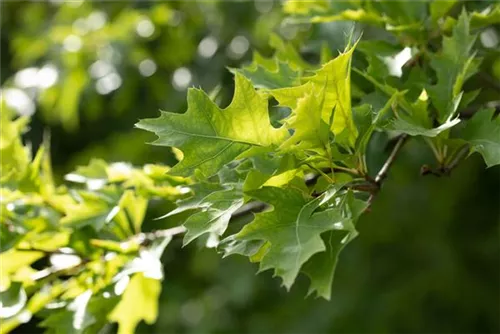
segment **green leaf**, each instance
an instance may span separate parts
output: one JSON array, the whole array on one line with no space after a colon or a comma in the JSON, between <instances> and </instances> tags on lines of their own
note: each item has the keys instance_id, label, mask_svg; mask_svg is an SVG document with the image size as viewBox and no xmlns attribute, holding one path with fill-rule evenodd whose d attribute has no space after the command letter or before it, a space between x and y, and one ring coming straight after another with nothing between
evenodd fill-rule
<instances>
[{"instance_id":1,"label":"green leaf","mask_svg":"<svg viewBox=\"0 0 500 334\"><path fill-rule=\"evenodd\" d=\"M426 87L433 104L436 108L438 112L438 119L440 123L444 123L448 119L453 116L458 106L457 99L460 96L464 82L477 71L479 64L472 53L472 47L476 40L476 36L470 34L470 18L464 10L459 18L457 25L454 27L452 37L443 37L443 46L441 54L437 55L432 55L431 64L436 73L437 81L435 85Z\"/></svg>"},{"instance_id":2,"label":"green leaf","mask_svg":"<svg viewBox=\"0 0 500 334\"><path fill-rule=\"evenodd\" d=\"M353 108L353 118L357 128L359 135L356 142L356 151L363 154L366 150L367 145L370 138L376 126L373 124L372 109L371 105L367 104L363 104Z\"/></svg>"},{"instance_id":3,"label":"green leaf","mask_svg":"<svg viewBox=\"0 0 500 334\"><path fill-rule=\"evenodd\" d=\"M123 230L130 232L130 235L136 234L140 232L144 217L146 212L147 206L147 199L141 196L136 194L131 190L126 190L123 194L118 204L120 210L117 214L115 219L121 226Z\"/></svg>"},{"instance_id":4,"label":"green leaf","mask_svg":"<svg viewBox=\"0 0 500 334\"><path fill-rule=\"evenodd\" d=\"M276 50L274 57L283 62L287 63L293 70L297 71L301 71L311 69L312 65L303 60L300 54L292 44L288 42L286 42L276 34L272 33L270 36L269 44Z\"/></svg>"},{"instance_id":5,"label":"green leaf","mask_svg":"<svg viewBox=\"0 0 500 334\"><path fill-rule=\"evenodd\" d=\"M291 287L303 264L313 255L326 249L325 245L320 236L323 232L337 228L344 229L345 218L343 218L340 210L335 208L317 212L316 211L320 205L328 200L335 194L335 190L331 190L319 197L314 199L308 198L301 192L290 188L264 187L258 190L247 192L250 196L273 206L274 210L257 214L255 220L244 227L234 238L240 241L247 242L255 240L262 240L270 243L269 248L260 261L260 271L274 269L275 275L282 277L283 283L287 289Z\"/></svg>"},{"instance_id":6,"label":"green leaf","mask_svg":"<svg viewBox=\"0 0 500 334\"><path fill-rule=\"evenodd\" d=\"M77 129L79 124L78 113L80 98L89 79L89 78L84 68L80 67L74 67L74 69L68 73L65 79L65 84L61 87L60 96L55 107L58 112L51 115L57 117L67 131L73 131Z\"/></svg>"},{"instance_id":7,"label":"green leaf","mask_svg":"<svg viewBox=\"0 0 500 334\"><path fill-rule=\"evenodd\" d=\"M11 112L9 112L7 107L1 104L2 112L0 115L0 121L2 125L0 128L0 175L1 173L0 179L3 182L15 178L16 175L22 175L28 167L31 157L31 150L27 147L23 147L21 136L25 130L30 119L26 117L21 117L14 120Z\"/></svg>"},{"instance_id":8,"label":"green leaf","mask_svg":"<svg viewBox=\"0 0 500 334\"><path fill-rule=\"evenodd\" d=\"M439 20L445 17L446 15L450 10L457 2L457 0L442 0L440 1L432 1L429 6L430 15L432 20L435 24L437 24Z\"/></svg>"},{"instance_id":9,"label":"green leaf","mask_svg":"<svg viewBox=\"0 0 500 334\"><path fill-rule=\"evenodd\" d=\"M30 315L38 313L38 312L64 292L67 287L67 285L62 282L56 282L52 285L48 284L45 285L33 295L31 297L27 303L25 308L23 312L18 313L16 316L3 320L1 328L2 333L8 333L20 325L26 322L26 315L29 314Z\"/></svg>"},{"instance_id":10,"label":"green leaf","mask_svg":"<svg viewBox=\"0 0 500 334\"><path fill-rule=\"evenodd\" d=\"M106 298L101 295L97 296L91 296L90 290L88 290L77 297L64 309L55 311L40 324L40 326L49 329L51 333L57 334L76 333L92 333L100 331L107 321L106 317L109 312L115 307L119 300L118 296L112 296L110 292L106 292L111 295Z\"/></svg>"},{"instance_id":11,"label":"green leaf","mask_svg":"<svg viewBox=\"0 0 500 334\"><path fill-rule=\"evenodd\" d=\"M242 69L230 68L230 71L235 74L240 73L250 80L256 88L270 89L274 89L288 87L292 87L300 84L300 73L292 69L287 63L283 62L276 58L270 62L264 61L261 55L255 52L253 61L250 65L240 68Z\"/></svg>"},{"instance_id":12,"label":"green leaf","mask_svg":"<svg viewBox=\"0 0 500 334\"><path fill-rule=\"evenodd\" d=\"M268 103L266 99L255 91L250 81L237 73L235 77L236 85L234 97L230 105L223 110L213 103L203 91L191 88L188 93L188 109L186 113L182 114L163 112L159 118L141 120L136 126L142 129L153 132L159 137L153 144L157 145L178 147L184 154L184 159L171 169L170 174L186 176L191 174L198 168L205 177L213 175L223 166L252 147L266 147L280 144L288 135L286 128L276 129L271 126L268 113Z\"/></svg>"},{"instance_id":13,"label":"green leaf","mask_svg":"<svg viewBox=\"0 0 500 334\"><path fill-rule=\"evenodd\" d=\"M331 295L331 288L335 270L338 260L339 255L343 248L352 240L356 237L357 233L354 225L356 221L361 214L367 207L367 203L361 200L355 199L352 192L348 192L340 198L337 208L342 211L342 215L349 219L344 221L341 229L336 229L322 234L322 239L326 247L326 251L314 255L304 266L302 271L310 277L311 283L309 294L316 291L317 295L329 300Z\"/></svg>"},{"instance_id":14,"label":"green leaf","mask_svg":"<svg viewBox=\"0 0 500 334\"><path fill-rule=\"evenodd\" d=\"M403 50L398 46L385 41L373 40L369 40L367 41L360 41L358 46L358 50L362 52L366 57L369 65L366 70L366 73L371 76L378 79L386 79L390 74L390 72L387 63L383 60L387 57L393 57L397 54Z\"/></svg>"},{"instance_id":15,"label":"green leaf","mask_svg":"<svg viewBox=\"0 0 500 334\"><path fill-rule=\"evenodd\" d=\"M483 157L487 166L490 167L500 164L500 117L496 116L494 119L494 109L484 109L479 111L467 122L462 134L462 138L471 144L472 150L480 153Z\"/></svg>"},{"instance_id":16,"label":"green leaf","mask_svg":"<svg viewBox=\"0 0 500 334\"><path fill-rule=\"evenodd\" d=\"M1 224L0 227L0 253L5 251L13 247L17 244L18 244L21 239L22 241L23 235L19 232L21 231L13 231L6 225L8 224ZM2 207L1 211L8 211L3 207ZM0 217L1 221L3 221L4 217Z\"/></svg>"},{"instance_id":17,"label":"green leaf","mask_svg":"<svg viewBox=\"0 0 500 334\"><path fill-rule=\"evenodd\" d=\"M412 136L419 136L434 137L456 125L461 121L457 118L453 118L453 113L436 128L431 128L432 122L428 109L428 98L425 89L416 101L411 104L405 97L406 91L399 91L393 87L379 82L374 78L366 73L356 69L357 72L369 81L374 84L376 88L390 97L383 108L375 115L374 123L380 122L383 129L397 131L408 134ZM387 121L380 121L389 109L398 110L393 117ZM460 92L450 104L455 111L461 100L462 92Z\"/></svg>"},{"instance_id":18,"label":"green leaf","mask_svg":"<svg viewBox=\"0 0 500 334\"><path fill-rule=\"evenodd\" d=\"M265 89L273 89L297 86L301 83L301 76L303 71L313 67L303 60L301 56L292 44L284 41L276 34L271 34L269 44L276 50L272 58L265 58L259 53L255 51L253 55L253 59L251 64L240 69L234 68L228 69L233 73L240 73L252 81L253 85L258 88Z\"/></svg>"},{"instance_id":19,"label":"green leaf","mask_svg":"<svg viewBox=\"0 0 500 334\"><path fill-rule=\"evenodd\" d=\"M13 274L22 268L30 265L39 259L44 257L44 254L40 252L30 251L19 251L14 249L10 249L0 254L0 262L1 266L0 275L0 287L4 287L8 286L9 282L9 275Z\"/></svg>"},{"instance_id":20,"label":"green leaf","mask_svg":"<svg viewBox=\"0 0 500 334\"><path fill-rule=\"evenodd\" d=\"M322 119L322 112L321 105L323 102L320 97L314 95L312 88L312 84L309 83L305 85L305 91L311 91L297 101L297 105L293 112L293 116L286 120L286 126L294 131L293 135L281 145L282 149L290 148L291 146L295 149L326 148L328 144L330 131L328 123Z\"/></svg>"},{"instance_id":21,"label":"green leaf","mask_svg":"<svg viewBox=\"0 0 500 334\"><path fill-rule=\"evenodd\" d=\"M218 246L224 253L223 257L236 254L244 256L251 258L257 254L263 249L266 242L262 240L250 240L242 241L237 239L235 235L231 235L220 242Z\"/></svg>"},{"instance_id":22,"label":"green leaf","mask_svg":"<svg viewBox=\"0 0 500 334\"><path fill-rule=\"evenodd\" d=\"M175 209L162 216L157 218L158 219L166 218L186 211L200 208L202 202L204 198L212 193L227 190L223 185L215 183L202 182L190 186L189 188L193 194L189 198L183 199L176 202L177 206Z\"/></svg>"},{"instance_id":23,"label":"green leaf","mask_svg":"<svg viewBox=\"0 0 500 334\"><path fill-rule=\"evenodd\" d=\"M247 177L243 186L243 190L246 192L260 188L266 186L279 187L283 187L290 184L297 188L302 190L307 191L307 187L304 182L304 173L299 169L292 169L282 172L278 172L273 175L263 173L258 170L253 170L248 173Z\"/></svg>"},{"instance_id":24,"label":"green leaf","mask_svg":"<svg viewBox=\"0 0 500 334\"><path fill-rule=\"evenodd\" d=\"M61 219L60 224L73 228L81 228L89 225L98 231L102 229L106 223L111 221L119 211L119 208L112 207L106 202L99 198L94 197L94 198L89 197L79 203L73 203L66 206L66 216Z\"/></svg>"},{"instance_id":25,"label":"green leaf","mask_svg":"<svg viewBox=\"0 0 500 334\"><path fill-rule=\"evenodd\" d=\"M329 5L327 0L313 0L309 1L293 0L287 0L284 5L283 9L285 13L290 14L308 14L312 12L320 12L324 11L328 9Z\"/></svg>"},{"instance_id":26,"label":"green leaf","mask_svg":"<svg viewBox=\"0 0 500 334\"><path fill-rule=\"evenodd\" d=\"M241 191L233 190L215 192L207 196L200 201L199 206L204 208L202 212L195 213L188 218L184 224L187 229L184 239L184 245L186 245L203 234L208 233L214 233L219 236L223 234L226 229L232 214L243 205L243 196Z\"/></svg>"},{"instance_id":27,"label":"green leaf","mask_svg":"<svg viewBox=\"0 0 500 334\"><path fill-rule=\"evenodd\" d=\"M406 101L403 95L394 95L402 106L406 106L405 110L397 113L395 118L390 121L385 127L385 129L392 130L408 134L412 136L417 136L434 137L456 125L460 122L461 119L449 117L446 121L436 128L432 128L431 119L427 109L428 105L427 96L424 90L421 95L414 103L410 104ZM456 104L460 101L462 94L460 94L456 100Z\"/></svg>"},{"instance_id":28,"label":"green leaf","mask_svg":"<svg viewBox=\"0 0 500 334\"><path fill-rule=\"evenodd\" d=\"M145 277L142 273L135 273L132 277L119 303L108 316L109 321L118 322L118 334L131 334L135 333L135 328L142 319L148 324L153 324L157 318L158 310L158 299L161 289L161 283L159 280Z\"/></svg>"},{"instance_id":29,"label":"green leaf","mask_svg":"<svg viewBox=\"0 0 500 334\"><path fill-rule=\"evenodd\" d=\"M316 95L301 103L309 102L313 103L311 99L319 99L319 104L321 119L324 123L328 124L331 131L336 135L341 134L344 130L348 133L346 145L353 146L357 135L357 131L353 121L351 107L350 80L350 72L351 58L355 45L348 48L337 57L324 65L313 76L306 78L307 82L299 87L277 89L270 92L278 101L280 105L292 108L292 117L297 117L298 102L312 91ZM310 110L313 114L312 121L307 125L300 125L301 129L301 133L300 137L312 138L314 134L318 135L317 130L322 127L318 122L316 111ZM298 110L305 113L305 106L301 106L303 110ZM320 142L323 138L320 137Z\"/></svg>"},{"instance_id":30,"label":"green leaf","mask_svg":"<svg viewBox=\"0 0 500 334\"><path fill-rule=\"evenodd\" d=\"M407 120L400 118L395 118L390 124L386 126L386 129L392 130L408 134L411 136L417 136L434 137L444 131L449 129L459 123L460 119L456 118L448 121L435 128L428 129Z\"/></svg>"},{"instance_id":31,"label":"green leaf","mask_svg":"<svg viewBox=\"0 0 500 334\"><path fill-rule=\"evenodd\" d=\"M498 3L491 7L491 6L481 12L472 12L471 17L471 29L478 29L486 27L500 23L500 5Z\"/></svg>"},{"instance_id":32,"label":"green leaf","mask_svg":"<svg viewBox=\"0 0 500 334\"><path fill-rule=\"evenodd\" d=\"M44 327L51 328L56 334L73 333L75 334L84 333L85 329L96 322L94 315L88 312L87 308L92 295L92 290L88 290L78 296L69 304L65 310L53 314L44 320L40 325Z\"/></svg>"},{"instance_id":33,"label":"green leaf","mask_svg":"<svg viewBox=\"0 0 500 334\"><path fill-rule=\"evenodd\" d=\"M494 25L500 23L500 4L495 4L497 5L490 6L480 12L473 11L470 15L470 25L471 29L480 29ZM441 26L441 30L447 32L452 30L456 26L457 22L456 18L450 17L446 17L446 19ZM437 5L441 2L433 2Z\"/></svg>"},{"instance_id":34,"label":"green leaf","mask_svg":"<svg viewBox=\"0 0 500 334\"><path fill-rule=\"evenodd\" d=\"M295 23L320 23L338 21L352 21L377 25L380 25L386 22L386 18L373 11L367 11L361 8L355 9L347 9L343 11L337 12L330 10L329 11L327 6L311 6L309 1L300 1L290 0L285 7L285 11L290 14L295 14L295 16L289 18L284 22Z\"/></svg>"},{"instance_id":35,"label":"green leaf","mask_svg":"<svg viewBox=\"0 0 500 334\"><path fill-rule=\"evenodd\" d=\"M108 177L107 171L108 165L104 160L100 159L92 159L87 166L78 166L72 174L75 174L86 178L87 179L107 179Z\"/></svg>"},{"instance_id":36,"label":"green leaf","mask_svg":"<svg viewBox=\"0 0 500 334\"><path fill-rule=\"evenodd\" d=\"M7 318L11 317L18 313L25 305L27 300L27 296L25 291L20 282L11 282L9 288L4 291L0 291L0 319Z\"/></svg>"}]
</instances>

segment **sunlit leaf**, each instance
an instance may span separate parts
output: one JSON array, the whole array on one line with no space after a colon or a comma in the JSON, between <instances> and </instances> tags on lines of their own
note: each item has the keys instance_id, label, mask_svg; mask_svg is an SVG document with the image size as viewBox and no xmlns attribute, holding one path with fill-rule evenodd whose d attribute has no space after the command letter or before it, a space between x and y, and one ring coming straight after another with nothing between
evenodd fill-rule
<instances>
[{"instance_id":1,"label":"sunlit leaf","mask_svg":"<svg viewBox=\"0 0 500 334\"><path fill-rule=\"evenodd\" d=\"M350 82L350 67L352 54L355 46L351 46L337 57L321 67L313 76L306 78L307 82L303 85L292 88L285 88L273 90L271 93L278 101L281 105L290 107L293 110L298 107L298 101L312 91L315 92L315 96L310 98L318 100L321 116L321 120L328 125L332 132L337 135L345 130L348 134L346 145L353 145L357 134L352 118L351 105ZM309 129L310 134L315 132L319 126L317 120L314 127Z\"/></svg>"},{"instance_id":2,"label":"sunlit leaf","mask_svg":"<svg viewBox=\"0 0 500 334\"><path fill-rule=\"evenodd\" d=\"M156 320L158 312L158 299L161 289L161 285L160 281L150 278L146 278L141 272L133 275L120 301L107 318L110 320L118 323L118 334L131 334L135 333L135 329L139 322L143 320L150 325Z\"/></svg>"},{"instance_id":3,"label":"sunlit leaf","mask_svg":"<svg viewBox=\"0 0 500 334\"><path fill-rule=\"evenodd\" d=\"M136 127L153 132L159 137L153 144L178 147L184 152L184 159L171 169L170 173L178 175L188 175L196 169L200 169L203 175L210 176L216 173L221 167L252 147L259 146L263 147L280 144L286 137L287 133L285 129L274 129L270 124L268 113L267 100L256 92L249 81L237 73L235 77L236 83L235 94L231 103L224 111L214 104L204 92L193 88L188 91L188 111L181 115L162 111L160 118L141 120Z\"/></svg>"},{"instance_id":4,"label":"sunlit leaf","mask_svg":"<svg viewBox=\"0 0 500 334\"><path fill-rule=\"evenodd\" d=\"M25 291L20 282L11 282L11 283L8 289L4 291L0 291L0 318L8 318L13 316L22 310L27 300L27 296Z\"/></svg>"}]
</instances>

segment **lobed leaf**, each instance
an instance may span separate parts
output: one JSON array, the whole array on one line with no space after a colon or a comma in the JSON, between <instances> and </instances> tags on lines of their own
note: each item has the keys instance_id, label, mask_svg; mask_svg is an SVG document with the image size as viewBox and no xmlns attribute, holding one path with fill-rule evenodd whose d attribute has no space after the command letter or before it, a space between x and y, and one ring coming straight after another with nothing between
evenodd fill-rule
<instances>
[{"instance_id":1,"label":"lobed leaf","mask_svg":"<svg viewBox=\"0 0 500 334\"><path fill-rule=\"evenodd\" d=\"M260 262L260 271L273 268L275 275L282 277L284 286L289 289L303 266L315 253L324 252L327 248L321 237L321 233L334 230L352 232L352 216L344 213L345 208L341 206L333 206L318 212L319 207L330 200L337 192L339 187L330 188L322 196L315 198L308 198L301 192L292 188L281 188L264 186L260 189L247 192L251 197L273 206L273 210L258 214L253 222L249 223L237 234L225 240L226 247L226 254L233 254L237 253L249 256L255 261ZM321 290L320 294L326 298L327 294L322 283L316 283L325 279L317 277L324 274L309 272L313 278L313 289Z\"/></svg>"},{"instance_id":2,"label":"lobed leaf","mask_svg":"<svg viewBox=\"0 0 500 334\"><path fill-rule=\"evenodd\" d=\"M500 117L494 115L494 109L484 109L479 111L467 122L462 134L462 138L471 144L472 150L480 153L483 157L487 166L490 167L500 164Z\"/></svg>"},{"instance_id":3,"label":"lobed leaf","mask_svg":"<svg viewBox=\"0 0 500 334\"><path fill-rule=\"evenodd\" d=\"M299 137L308 138L313 138L315 135L321 143L325 138L325 132L319 128L323 128L322 121L336 136L345 131L347 134L344 144L349 146L353 146L357 135L357 131L353 121L351 107L350 80L350 69L352 54L356 45L348 48L336 58L325 64L311 76L303 79L307 82L299 87L275 89L270 92L278 101L280 105L292 108L292 116L300 119L300 125L298 120L292 121L292 124L299 127L301 133ZM316 109L309 109L308 106L304 106L305 102L312 103L318 103ZM299 100L312 92L313 96L306 100ZM311 117L307 125L302 123L307 119L308 115ZM301 108L298 110L298 104L301 101ZM319 112L320 120L319 118L317 112Z\"/></svg>"},{"instance_id":4,"label":"lobed leaf","mask_svg":"<svg viewBox=\"0 0 500 334\"><path fill-rule=\"evenodd\" d=\"M248 79L237 73L235 77L235 93L231 104L223 110L213 103L203 91L191 88L188 93L188 109L186 113L178 114L163 112L159 118L142 120L136 124L137 127L155 133L159 138L152 144L177 147L184 152L184 159L172 168L170 174L186 176L191 175L197 168L206 177L214 175L226 164L237 158L241 154L253 147L266 147L280 144L289 135L284 128L276 129L271 126L268 113L267 99L257 93Z\"/></svg>"},{"instance_id":5,"label":"lobed leaf","mask_svg":"<svg viewBox=\"0 0 500 334\"><path fill-rule=\"evenodd\" d=\"M156 320L158 312L158 299L161 289L161 283L159 280L145 277L141 272L133 275L120 301L109 315L108 318L110 321L118 323L118 334L133 334L138 323L142 320L151 325Z\"/></svg>"}]
</instances>

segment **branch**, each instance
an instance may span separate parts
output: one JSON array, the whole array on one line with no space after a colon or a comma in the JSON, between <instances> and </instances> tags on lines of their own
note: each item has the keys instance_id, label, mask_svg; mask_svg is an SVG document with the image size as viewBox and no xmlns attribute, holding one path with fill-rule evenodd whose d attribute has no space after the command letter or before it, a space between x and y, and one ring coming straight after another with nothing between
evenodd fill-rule
<instances>
[{"instance_id":1,"label":"branch","mask_svg":"<svg viewBox=\"0 0 500 334\"><path fill-rule=\"evenodd\" d=\"M394 162L397 155L408 137L406 133L399 136L394 147L389 156L375 177L374 182L377 186L377 191L371 194L368 200L368 205L367 210L370 210L371 205L374 199L376 194L380 188L383 181L385 179L390 168Z\"/></svg>"},{"instance_id":2,"label":"branch","mask_svg":"<svg viewBox=\"0 0 500 334\"><path fill-rule=\"evenodd\" d=\"M424 176L427 175L433 175L439 177L446 175L450 175L451 172L469 152L469 146L470 145L466 144L459 149L451 161L447 164L435 169L432 168L427 165L422 165L420 174Z\"/></svg>"},{"instance_id":3,"label":"branch","mask_svg":"<svg viewBox=\"0 0 500 334\"><path fill-rule=\"evenodd\" d=\"M153 231L151 232L140 233L132 237L129 241L134 241L138 243L136 244L142 245L146 244L151 241L153 241L160 238L164 238L171 237L176 235L181 234L186 232L186 227L182 226L177 226L172 228Z\"/></svg>"},{"instance_id":4,"label":"branch","mask_svg":"<svg viewBox=\"0 0 500 334\"><path fill-rule=\"evenodd\" d=\"M376 184L380 186L383 180L387 175L389 169L394 162L394 161L402 146L408 137L408 135L404 134L398 138L398 139L393 149L388 158L382 167L377 174L374 180Z\"/></svg>"},{"instance_id":5,"label":"branch","mask_svg":"<svg viewBox=\"0 0 500 334\"><path fill-rule=\"evenodd\" d=\"M469 146L470 145L466 144L459 150L453 159L446 167L447 171L449 172L456 167L461 160L468 154L469 150Z\"/></svg>"},{"instance_id":6,"label":"branch","mask_svg":"<svg viewBox=\"0 0 500 334\"><path fill-rule=\"evenodd\" d=\"M374 179L372 179L366 175L365 178L368 182L367 184L352 184L353 189L371 193L368 202L370 205L381 184L402 146L408 137L405 133L398 138L398 139L390 155ZM150 241L163 237L172 236L186 232L186 228L183 226L178 226L173 228L146 233L141 233L132 238L142 246L143 245ZM247 215L251 213L260 212L266 209L268 205L262 202L251 202L244 205L233 213L230 220L233 220ZM305 182L307 186L313 185L321 175L319 174L310 174L305 176ZM341 168L339 171L352 173L352 170L345 169Z\"/></svg>"},{"instance_id":7,"label":"branch","mask_svg":"<svg viewBox=\"0 0 500 334\"><path fill-rule=\"evenodd\" d=\"M352 184L351 188L357 190L371 193L370 200L374 195L380 186L381 182L386 175L396 156L408 135L403 135L399 137L394 148L389 157L377 175L375 179L371 179L367 174L365 178L368 182L364 184ZM140 245L145 245L154 240L161 238L170 237L184 233L187 231L185 227L181 225L172 228L159 230L135 235L123 243L135 242ZM251 202L244 205L233 213L231 216L231 220L246 216L251 213L260 212L266 209L268 205L262 202ZM322 174L310 174L305 176L305 182L307 186L313 185ZM357 171L342 167L337 170L343 172L349 172L356 175L360 175Z\"/></svg>"}]
</instances>

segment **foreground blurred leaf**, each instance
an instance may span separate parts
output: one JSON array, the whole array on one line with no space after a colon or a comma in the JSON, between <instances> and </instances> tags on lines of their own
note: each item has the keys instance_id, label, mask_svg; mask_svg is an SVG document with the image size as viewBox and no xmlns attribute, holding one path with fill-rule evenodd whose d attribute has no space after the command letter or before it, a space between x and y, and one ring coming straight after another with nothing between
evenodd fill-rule
<instances>
[{"instance_id":1,"label":"foreground blurred leaf","mask_svg":"<svg viewBox=\"0 0 500 334\"><path fill-rule=\"evenodd\" d=\"M73 334L84 333L91 333L95 331L100 331L106 322L106 316L113 307L117 304L118 300L117 296L110 296L106 298L102 296L93 296L90 290L87 291L75 298L65 309L56 311L44 320L40 325L49 329L51 333L58 334L75 333Z\"/></svg>"},{"instance_id":2,"label":"foreground blurred leaf","mask_svg":"<svg viewBox=\"0 0 500 334\"><path fill-rule=\"evenodd\" d=\"M161 289L161 284L159 280L144 277L143 273L138 273L133 275L120 301L108 317L109 321L117 322L119 326L118 330L118 334L133 334L138 323L143 320L150 325L155 322L158 312L158 299Z\"/></svg>"},{"instance_id":3,"label":"foreground blurred leaf","mask_svg":"<svg viewBox=\"0 0 500 334\"><path fill-rule=\"evenodd\" d=\"M8 318L18 313L24 306L27 300L27 296L25 291L20 282L12 282L7 290L0 292L0 318Z\"/></svg>"}]
</instances>

